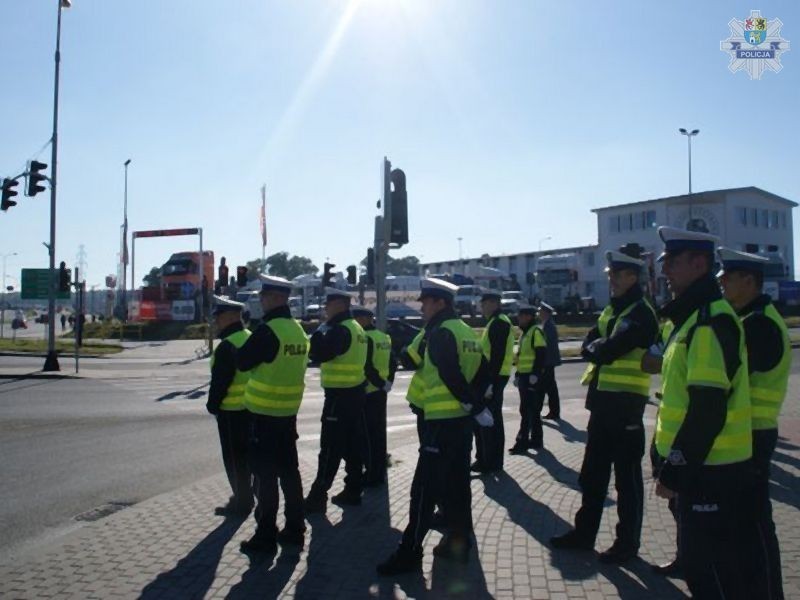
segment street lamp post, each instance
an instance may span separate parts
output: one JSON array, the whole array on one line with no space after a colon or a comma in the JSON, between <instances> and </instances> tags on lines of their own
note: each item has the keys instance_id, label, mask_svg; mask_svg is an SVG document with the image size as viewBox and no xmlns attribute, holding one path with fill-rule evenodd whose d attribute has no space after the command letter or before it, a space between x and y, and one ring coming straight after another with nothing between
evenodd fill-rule
<instances>
[{"instance_id":1,"label":"street lamp post","mask_svg":"<svg viewBox=\"0 0 800 600\"><path fill-rule=\"evenodd\" d=\"M2 283L3 301L2 308L0 308L0 338L4 338L4 324L7 295L6 284L6 262L8 257L15 256L19 253L14 252L2 255Z\"/></svg>"},{"instance_id":2,"label":"street lamp post","mask_svg":"<svg viewBox=\"0 0 800 600\"><path fill-rule=\"evenodd\" d=\"M549 235L539 240L538 247L538 252L541 253L543 241L544 242L552 239L552 236Z\"/></svg>"},{"instance_id":3,"label":"street lamp post","mask_svg":"<svg viewBox=\"0 0 800 600\"><path fill-rule=\"evenodd\" d=\"M120 314L123 318L123 320L127 320L127 267L128 259L127 244L128 222L127 217L128 183L128 167L132 159L128 158L124 163L124 210L122 250L122 265L121 310Z\"/></svg>"},{"instance_id":4,"label":"street lamp post","mask_svg":"<svg viewBox=\"0 0 800 600\"><path fill-rule=\"evenodd\" d=\"M58 109L59 87L61 19L62 8L69 8L72 0L57 0L58 9L57 24L56 46L54 58L55 65L54 86L53 121L53 129L51 141L51 168L50 187L51 191L50 206L50 236L48 245L50 282L48 298L48 351L42 371L59 371L60 369L55 348L55 300L57 284L55 270L56 209L58 138Z\"/></svg>"},{"instance_id":5,"label":"street lamp post","mask_svg":"<svg viewBox=\"0 0 800 600\"><path fill-rule=\"evenodd\" d=\"M687 137L688 147L688 171L689 193L689 218L692 219L692 201L691 197L692 193L692 171L691 148L691 138L700 133L699 129L695 129L690 131L680 127L679 132Z\"/></svg>"}]
</instances>

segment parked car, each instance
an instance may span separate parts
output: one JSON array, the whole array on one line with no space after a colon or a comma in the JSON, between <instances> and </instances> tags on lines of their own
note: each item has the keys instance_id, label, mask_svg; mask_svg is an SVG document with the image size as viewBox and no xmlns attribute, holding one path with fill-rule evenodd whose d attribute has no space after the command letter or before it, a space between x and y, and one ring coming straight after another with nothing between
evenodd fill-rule
<instances>
[{"instance_id":1,"label":"parked car","mask_svg":"<svg viewBox=\"0 0 800 600\"><path fill-rule=\"evenodd\" d=\"M519 311L520 305L525 302L525 297L521 291L507 291L502 292L501 301L501 312L502 312L508 315L514 316L518 315Z\"/></svg>"},{"instance_id":2,"label":"parked car","mask_svg":"<svg viewBox=\"0 0 800 600\"><path fill-rule=\"evenodd\" d=\"M454 300L454 306L457 314L475 316L478 312L478 307L481 293L479 286L473 285L464 285L458 287Z\"/></svg>"},{"instance_id":3,"label":"parked car","mask_svg":"<svg viewBox=\"0 0 800 600\"><path fill-rule=\"evenodd\" d=\"M305 312L307 320L311 320L320 319L322 315L322 306L317 303L311 303L306 306Z\"/></svg>"},{"instance_id":4,"label":"parked car","mask_svg":"<svg viewBox=\"0 0 800 600\"><path fill-rule=\"evenodd\" d=\"M389 318L387 321L386 333L391 337L392 343L392 351L397 357L404 347L411 343L421 329L401 319Z\"/></svg>"},{"instance_id":5,"label":"parked car","mask_svg":"<svg viewBox=\"0 0 800 600\"><path fill-rule=\"evenodd\" d=\"M244 321L253 323L260 320L263 316L263 309L259 297L259 291L244 290L238 292L236 296L236 301L244 304L243 314L242 316Z\"/></svg>"}]
</instances>

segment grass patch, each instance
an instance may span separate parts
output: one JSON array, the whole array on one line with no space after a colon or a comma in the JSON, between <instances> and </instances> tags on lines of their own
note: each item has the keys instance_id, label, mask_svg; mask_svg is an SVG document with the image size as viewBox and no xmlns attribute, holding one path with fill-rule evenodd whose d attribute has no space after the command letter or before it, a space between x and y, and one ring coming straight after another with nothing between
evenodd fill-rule
<instances>
[{"instance_id":1,"label":"grass patch","mask_svg":"<svg viewBox=\"0 0 800 600\"><path fill-rule=\"evenodd\" d=\"M207 339L208 326L204 324L196 324L181 322L147 323L126 323L103 321L104 322L86 323L84 327L83 339L100 339L138 341L159 341L178 340ZM61 337L73 339L73 332L67 332Z\"/></svg>"},{"instance_id":2,"label":"grass patch","mask_svg":"<svg viewBox=\"0 0 800 600\"><path fill-rule=\"evenodd\" d=\"M3 339L0 342L0 351L5 352L19 352L42 353L47 351L47 344L46 340L40 339L19 339L15 340ZM86 343L79 350L79 355L103 355L114 354L122 351L122 347L114 344ZM74 353L74 342L70 340L56 340L56 350L62 354L69 354Z\"/></svg>"}]
</instances>

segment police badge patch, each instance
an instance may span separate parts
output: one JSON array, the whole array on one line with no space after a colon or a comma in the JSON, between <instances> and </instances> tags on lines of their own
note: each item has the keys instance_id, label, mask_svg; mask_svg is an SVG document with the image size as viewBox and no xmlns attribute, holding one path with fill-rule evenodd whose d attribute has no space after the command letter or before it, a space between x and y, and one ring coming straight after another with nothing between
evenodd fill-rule
<instances>
[{"instance_id":1,"label":"police badge patch","mask_svg":"<svg viewBox=\"0 0 800 600\"><path fill-rule=\"evenodd\" d=\"M783 24L778 18L769 20L761 16L761 12L757 10L752 10L749 17L743 20L733 19L728 23L731 35L720 43L720 50L730 55L729 69L733 74L741 70L746 71L751 79L760 79L765 70L770 70L776 73L782 69L781 58L782 54L790 50L790 45L789 41L781 37L780 32Z\"/></svg>"}]
</instances>

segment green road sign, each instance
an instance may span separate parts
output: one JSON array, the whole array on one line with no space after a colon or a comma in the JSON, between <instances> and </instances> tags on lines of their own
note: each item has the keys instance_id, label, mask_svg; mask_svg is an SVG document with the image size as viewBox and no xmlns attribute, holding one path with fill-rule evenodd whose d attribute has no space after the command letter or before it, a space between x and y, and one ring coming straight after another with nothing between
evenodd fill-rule
<instances>
[{"instance_id":1,"label":"green road sign","mask_svg":"<svg viewBox=\"0 0 800 600\"><path fill-rule=\"evenodd\" d=\"M22 269L21 276L21 299L48 299L50 280L50 273L49 269L29 269ZM56 299L66 300L70 300L70 293L66 292L56 291Z\"/></svg>"}]
</instances>

